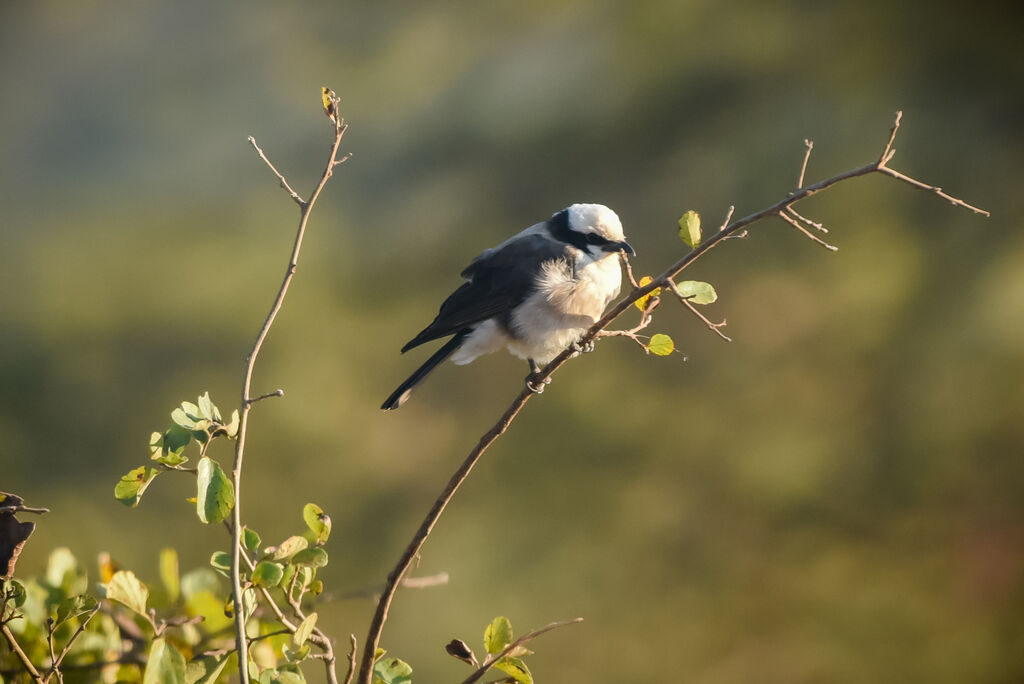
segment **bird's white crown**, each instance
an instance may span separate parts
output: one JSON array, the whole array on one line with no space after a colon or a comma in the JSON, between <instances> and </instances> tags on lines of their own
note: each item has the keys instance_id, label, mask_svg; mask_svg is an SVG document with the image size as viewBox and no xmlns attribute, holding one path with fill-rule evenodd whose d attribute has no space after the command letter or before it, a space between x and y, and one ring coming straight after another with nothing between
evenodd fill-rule
<instances>
[{"instance_id":1,"label":"bird's white crown","mask_svg":"<svg viewBox=\"0 0 1024 684\"><path fill-rule=\"evenodd\" d=\"M621 222L616 213L608 207L601 204L579 203L568 206L569 218L569 225L571 229L581 233L595 233L609 240L616 242L624 241L624 234Z\"/></svg>"}]
</instances>

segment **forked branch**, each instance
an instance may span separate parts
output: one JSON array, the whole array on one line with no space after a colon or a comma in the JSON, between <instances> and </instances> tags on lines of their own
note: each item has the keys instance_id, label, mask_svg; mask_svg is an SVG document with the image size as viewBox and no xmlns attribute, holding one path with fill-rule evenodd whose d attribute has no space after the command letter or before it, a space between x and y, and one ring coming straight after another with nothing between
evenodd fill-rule
<instances>
[{"instance_id":1,"label":"forked branch","mask_svg":"<svg viewBox=\"0 0 1024 684\"><path fill-rule=\"evenodd\" d=\"M240 565L242 524L240 511L241 497L241 477L249 414L254 404L262 399L283 394L282 390L255 397L251 395L252 374L259 352L280 310L296 270L303 239L312 208L336 166L347 158L338 159L339 147L348 126L338 114L338 97L325 89L325 106L334 131L334 137L324 171L307 200L303 200L291 187L285 178L270 161L251 136L249 142L278 179L280 184L298 206L300 214L292 250L282 283L246 360L240 402L240 420L232 472L235 500L232 521L232 557L231 568L232 596L234 607L236 641L240 679L243 684L249 684L248 661L248 643L245 626L248 617L245 613ZM327 641L328 677L334 681L334 653Z\"/></svg>"},{"instance_id":2,"label":"forked branch","mask_svg":"<svg viewBox=\"0 0 1024 684\"><path fill-rule=\"evenodd\" d=\"M932 192L956 205L986 216L988 212L949 195L937 188L890 169L887 165L895 153L893 146L903 113L897 112L887 143L877 161L847 171L804 187L803 177L812 145L808 143L799 181L799 188L771 206L730 223L731 209L725 223L719 231L710 235L692 250L643 287L636 287L591 327L577 344L584 345L592 341L613 321L621 315L638 300L658 288L669 287L669 281L724 240L744 235L747 226L773 216L789 220L788 210L797 203L846 180L879 172L921 189ZM371 684L373 660L395 591L446 507L486 450L504 433L534 393L524 387L495 424L482 436L448 481L388 576L364 643L357 683ZM539 384L554 374L575 352L571 348L563 351L534 376L533 383Z\"/></svg>"}]
</instances>

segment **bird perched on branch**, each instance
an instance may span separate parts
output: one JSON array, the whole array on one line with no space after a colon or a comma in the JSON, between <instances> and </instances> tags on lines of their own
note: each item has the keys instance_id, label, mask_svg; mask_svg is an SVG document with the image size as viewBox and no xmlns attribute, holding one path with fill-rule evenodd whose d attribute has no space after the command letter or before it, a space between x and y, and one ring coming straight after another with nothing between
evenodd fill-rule
<instances>
[{"instance_id":1,"label":"bird perched on branch","mask_svg":"<svg viewBox=\"0 0 1024 684\"><path fill-rule=\"evenodd\" d=\"M479 255L460 275L467 280L444 301L435 320L402 348L402 353L431 340L453 336L388 397L381 408L388 411L400 407L434 368L449 357L460 366L503 347L529 362L531 371L525 382L532 391L542 393L544 385L534 382L539 369L568 347L575 347L588 328L598 320L621 287L620 253L635 254L624 238L621 222L615 212L602 204L574 204Z\"/></svg>"}]
</instances>

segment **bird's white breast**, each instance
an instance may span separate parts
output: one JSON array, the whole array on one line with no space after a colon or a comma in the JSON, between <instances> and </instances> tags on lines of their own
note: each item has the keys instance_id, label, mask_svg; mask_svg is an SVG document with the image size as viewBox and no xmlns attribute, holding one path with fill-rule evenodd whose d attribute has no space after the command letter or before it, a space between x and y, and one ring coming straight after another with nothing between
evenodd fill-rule
<instances>
[{"instance_id":1,"label":"bird's white breast","mask_svg":"<svg viewBox=\"0 0 1024 684\"><path fill-rule=\"evenodd\" d=\"M536 290L515 312L512 319L514 337L506 342L510 352L524 359L532 359L543 366L563 350L580 339L589 327L599 319L610 302L619 293L621 286L621 271L617 254L610 254L592 262L581 253L574 273L569 263L562 259L546 262L538 273Z\"/></svg>"}]
</instances>

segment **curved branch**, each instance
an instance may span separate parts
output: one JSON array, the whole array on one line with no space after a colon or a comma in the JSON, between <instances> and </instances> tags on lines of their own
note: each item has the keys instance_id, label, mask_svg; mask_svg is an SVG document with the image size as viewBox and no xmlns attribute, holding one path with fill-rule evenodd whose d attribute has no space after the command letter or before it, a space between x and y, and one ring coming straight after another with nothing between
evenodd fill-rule
<instances>
[{"instance_id":1,"label":"curved branch","mask_svg":"<svg viewBox=\"0 0 1024 684\"><path fill-rule=\"evenodd\" d=\"M643 287L636 287L593 325L577 343L582 346L595 339L603 329L632 306L634 302L656 289L668 286L669 281L721 242L740 235L744 228L765 218L782 216L790 206L846 180L879 172L923 189L932 191L955 204L987 216L988 212L946 195L936 188L889 169L886 165L895 153L892 148L903 112L897 112L886 146L878 160L804 187L800 188L773 205L725 225ZM388 577L381 595L364 644L358 679L359 684L371 684L373 660L395 591L445 508L485 451L504 433L534 393L524 387L492 428L485 433L456 470L437 498ZM552 375L574 355L574 350L568 347L532 377L534 384L540 384Z\"/></svg>"}]
</instances>

